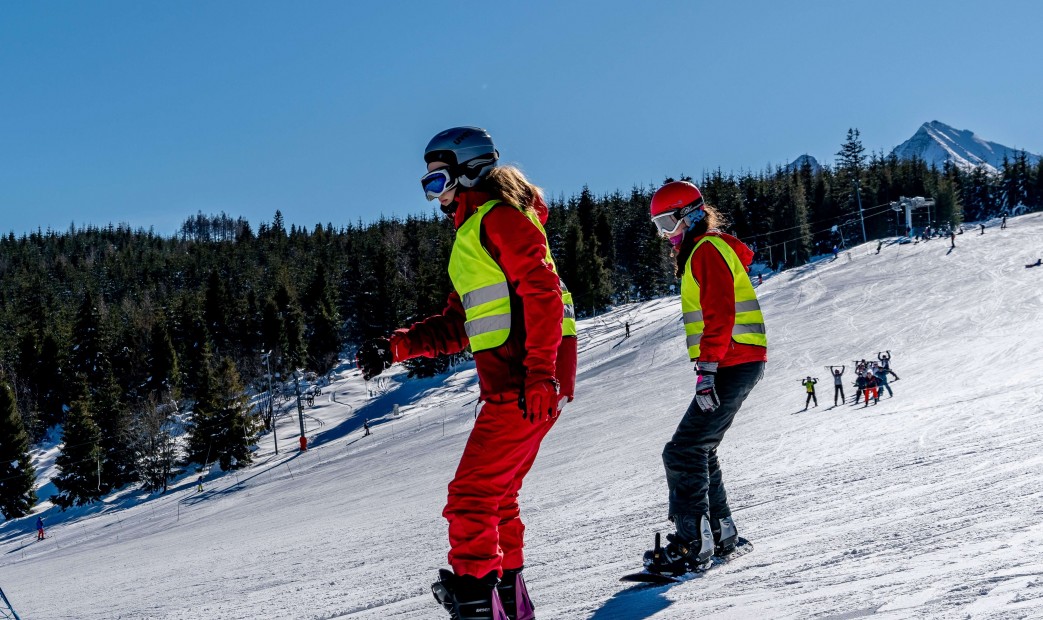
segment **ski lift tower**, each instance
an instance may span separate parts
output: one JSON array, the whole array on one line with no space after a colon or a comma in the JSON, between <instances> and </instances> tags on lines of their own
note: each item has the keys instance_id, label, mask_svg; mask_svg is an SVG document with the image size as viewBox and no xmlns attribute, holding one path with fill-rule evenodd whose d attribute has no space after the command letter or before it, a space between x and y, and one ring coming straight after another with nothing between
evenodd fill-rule
<instances>
[{"instance_id":1,"label":"ski lift tower","mask_svg":"<svg viewBox=\"0 0 1043 620\"><path fill-rule=\"evenodd\" d=\"M928 211L928 226L931 226L930 207L935 205L934 199L926 199L922 197L915 197L909 198L902 196L898 201L894 201L890 203L891 208L897 212L905 211L906 228L907 232L912 230L912 210L926 207Z\"/></svg>"},{"instance_id":2,"label":"ski lift tower","mask_svg":"<svg viewBox=\"0 0 1043 620\"><path fill-rule=\"evenodd\" d=\"M21 620L13 608L3 591L0 588L0 618L14 620Z\"/></svg>"}]
</instances>

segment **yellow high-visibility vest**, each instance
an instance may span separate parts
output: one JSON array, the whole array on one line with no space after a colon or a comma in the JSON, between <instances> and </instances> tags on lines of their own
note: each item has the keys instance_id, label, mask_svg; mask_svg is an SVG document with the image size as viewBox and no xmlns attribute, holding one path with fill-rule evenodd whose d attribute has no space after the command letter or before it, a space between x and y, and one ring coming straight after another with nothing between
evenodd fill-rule
<instances>
[{"instance_id":1,"label":"yellow high-visibility vest","mask_svg":"<svg viewBox=\"0 0 1043 620\"><path fill-rule=\"evenodd\" d=\"M494 348L503 344L509 336L511 324L510 292L506 276L481 243L480 233L482 218L501 201L491 200L482 205L457 229L449 263L448 272L454 287L461 299L466 315L465 329L473 352ZM571 294L559 277L564 313L562 328L562 336L576 336L575 314ZM520 209L528 217L546 239L546 233L537 216L531 212ZM556 275L557 271L547 242L546 260Z\"/></svg>"},{"instance_id":2,"label":"yellow high-visibility vest","mask_svg":"<svg viewBox=\"0 0 1043 620\"><path fill-rule=\"evenodd\" d=\"M733 276L735 297L735 321L731 336L733 341L745 344L767 347L766 331L763 318L754 288L744 267L734 250L722 239L714 235L707 235L696 244L688 258L688 262L681 283L681 299L687 349L691 360L696 360L700 354L700 343L704 328L700 288L692 274L691 259L697 249L704 243L709 242L722 254Z\"/></svg>"}]
</instances>

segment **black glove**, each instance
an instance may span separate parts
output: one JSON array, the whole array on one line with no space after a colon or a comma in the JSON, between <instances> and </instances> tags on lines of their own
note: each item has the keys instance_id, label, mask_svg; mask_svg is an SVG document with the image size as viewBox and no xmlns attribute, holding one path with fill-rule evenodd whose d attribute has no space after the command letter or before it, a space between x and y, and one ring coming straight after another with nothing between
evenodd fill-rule
<instances>
[{"instance_id":1,"label":"black glove","mask_svg":"<svg viewBox=\"0 0 1043 620\"><path fill-rule=\"evenodd\" d=\"M387 338L377 338L365 341L356 353L356 364L363 374L363 378L367 381L378 375L393 364L393 359L390 342Z\"/></svg>"},{"instance_id":2,"label":"black glove","mask_svg":"<svg viewBox=\"0 0 1043 620\"><path fill-rule=\"evenodd\" d=\"M703 413L709 413L715 410L721 404L715 390L715 379L718 363L697 362L695 370L698 374L695 402Z\"/></svg>"}]
</instances>

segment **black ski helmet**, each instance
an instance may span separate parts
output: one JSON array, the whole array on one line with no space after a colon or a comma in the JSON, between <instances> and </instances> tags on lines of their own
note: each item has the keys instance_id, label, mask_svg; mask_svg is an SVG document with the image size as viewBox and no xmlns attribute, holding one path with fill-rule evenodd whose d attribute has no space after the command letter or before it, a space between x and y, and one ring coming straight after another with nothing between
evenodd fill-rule
<instances>
[{"instance_id":1,"label":"black ski helmet","mask_svg":"<svg viewBox=\"0 0 1043 620\"><path fill-rule=\"evenodd\" d=\"M472 187L496 165L498 154L491 137L487 131L477 127L466 126L447 129L439 133L431 139L425 150L425 162L429 163L438 161L447 163L455 180L463 187Z\"/></svg>"}]
</instances>

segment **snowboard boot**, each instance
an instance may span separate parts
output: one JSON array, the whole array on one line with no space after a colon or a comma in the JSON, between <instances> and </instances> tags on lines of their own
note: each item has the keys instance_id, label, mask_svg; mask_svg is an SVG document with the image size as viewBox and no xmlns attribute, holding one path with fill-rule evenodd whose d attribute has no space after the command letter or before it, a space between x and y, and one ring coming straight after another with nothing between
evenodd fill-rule
<instances>
[{"instance_id":1,"label":"snowboard boot","mask_svg":"<svg viewBox=\"0 0 1043 620\"><path fill-rule=\"evenodd\" d=\"M734 552L738 539L737 530L731 517L730 516L719 519L711 519L711 528L715 545L713 556L724 557Z\"/></svg>"},{"instance_id":2,"label":"snowboard boot","mask_svg":"<svg viewBox=\"0 0 1043 620\"><path fill-rule=\"evenodd\" d=\"M667 535L668 543L666 547L661 547L659 535L656 535L656 544L654 549L645 553L644 560L645 568L650 572L671 576L677 576L706 568L714 551L714 541L708 517L704 515L679 515L674 518L676 533Z\"/></svg>"},{"instance_id":3,"label":"snowboard boot","mask_svg":"<svg viewBox=\"0 0 1043 620\"><path fill-rule=\"evenodd\" d=\"M448 570L442 569L439 572L439 580L432 585L432 591L435 598L449 613L452 620L509 620L498 595L496 586L497 582L496 573L492 572L480 579L469 575L457 575Z\"/></svg>"},{"instance_id":4,"label":"snowboard boot","mask_svg":"<svg viewBox=\"0 0 1043 620\"><path fill-rule=\"evenodd\" d=\"M524 567L503 571L503 576L496 588L498 592L501 602L509 620L535 620L534 607L528 594L526 585L522 573Z\"/></svg>"}]
</instances>

